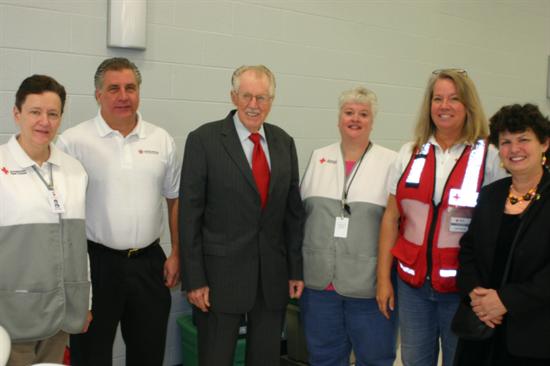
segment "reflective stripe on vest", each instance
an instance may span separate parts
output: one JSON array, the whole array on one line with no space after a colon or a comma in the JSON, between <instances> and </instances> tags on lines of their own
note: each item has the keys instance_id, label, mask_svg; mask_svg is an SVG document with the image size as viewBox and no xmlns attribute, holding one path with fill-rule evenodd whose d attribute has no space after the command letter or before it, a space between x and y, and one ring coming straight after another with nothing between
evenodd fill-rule
<instances>
[{"instance_id":1,"label":"reflective stripe on vest","mask_svg":"<svg viewBox=\"0 0 550 366\"><path fill-rule=\"evenodd\" d=\"M406 185L418 185L420 181L420 177L425 165L426 159L431 145L429 142L424 144L420 150L416 155L414 159L413 164L409 172L409 174L406 180Z\"/></svg>"},{"instance_id":2,"label":"reflective stripe on vest","mask_svg":"<svg viewBox=\"0 0 550 366\"><path fill-rule=\"evenodd\" d=\"M456 277L457 273L457 270L455 269L440 269L439 272L440 277L444 278L455 277Z\"/></svg>"},{"instance_id":3,"label":"reflective stripe on vest","mask_svg":"<svg viewBox=\"0 0 550 366\"><path fill-rule=\"evenodd\" d=\"M469 157L467 166L462 185L460 189L451 189L449 193L449 205L465 207L475 207L477 202L478 193L477 191L479 176L485 153L485 140L478 140L472 149Z\"/></svg>"},{"instance_id":4,"label":"reflective stripe on vest","mask_svg":"<svg viewBox=\"0 0 550 366\"><path fill-rule=\"evenodd\" d=\"M413 276L414 276L416 272L415 271L414 269L406 266L400 261L398 261L400 268L405 272Z\"/></svg>"},{"instance_id":5,"label":"reflective stripe on vest","mask_svg":"<svg viewBox=\"0 0 550 366\"><path fill-rule=\"evenodd\" d=\"M449 205L464 207L475 207L477 202L478 192L477 192L479 177L485 154L485 140L478 140L471 150L461 188L459 189L454 188L449 191ZM406 180L406 185L418 185L420 181L420 177L425 165L426 160L431 144L432 143L425 143L415 157L413 163Z\"/></svg>"}]
</instances>

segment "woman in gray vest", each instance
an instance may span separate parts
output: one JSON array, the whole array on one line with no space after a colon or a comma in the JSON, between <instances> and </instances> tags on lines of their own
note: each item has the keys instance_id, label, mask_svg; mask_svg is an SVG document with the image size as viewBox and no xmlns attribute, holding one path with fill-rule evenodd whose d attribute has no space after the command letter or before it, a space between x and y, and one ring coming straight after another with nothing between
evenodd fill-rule
<instances>
[{"instance_id":1,"label":"woman in gray vest","mask_svg":"<svg viewBox=\"0 0 550 366\"><path fill-rule=\"evenodd\" d=\"M0 323L7 331L12 341L12 347L7 366L15 366L49 362L61 363L69 333L85 332L91 319L89 308L89 287L84 217L87 176L80 163L59 150L52 143L61 121L66 94L64 87L52 78L44 75L33 75L23 81L17 92L13 114L19 132L11 137L7 143L0 146Z\"/></svg>"},{"instance_id":2,"label":"woman in gray vest","mask_svg":"<svg viewBox=\"0 0 550 366\"><path fill-rule=\"evenodd\" d=\"M309 355L309 364L315 366L332 366L349 365L350 351L354 351L357 365L393 365L395 357L396 329L396 320L394 316L387 320L379 311L376 300L376 270L379 226L388 197L387 175L397 153L371 142L370 135L378 107L376 94L366 88L356 87L341 94L339 102L339 129L341 141L314 151L301 185L301 192L306 211L305 234L303 248L305 289L300 300L300 305Z\"/></svg>"}]
</instances>

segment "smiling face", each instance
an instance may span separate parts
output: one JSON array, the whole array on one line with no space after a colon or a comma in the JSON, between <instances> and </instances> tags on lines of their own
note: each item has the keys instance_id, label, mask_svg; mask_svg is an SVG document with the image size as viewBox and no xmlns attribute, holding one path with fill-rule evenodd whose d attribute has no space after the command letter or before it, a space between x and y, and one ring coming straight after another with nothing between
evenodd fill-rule
<instances>
[{"instance_id":1,"label":"smiling face","mask_svg":"<svg viewBox=\"0 0 550 366\"><path fill-rule=\"evenodd\" d=\"M370 104L355 103L351 102L352 103L345 103L342 107L340 112L338 125L341 137L343 142L360 142L365 143L369 141L370 133L372 131L373 119L372 112Z\"/></svg>"},{"instance_id":2,"label":"smiling face","mask_svg":"<svg viewBox=\"0 0 550 366\"><path fill-rule=\"evenodd\" d=\"M55 137L61 122L61 100L58 94L48 91L41 94L28 94L20 108L14 107L13 112L14 118L20 129L18 140L25 151L36 151L47 148L50 143Z\"/></svg>"},{"instance_id":3,"label":"smiling face","mask_svg":"<svg viewBox=\"0 0 550 366\"><path fill-rule=\"evenodd\" d=\"M134 73L131 69L124 69L120 70L109 70L105 72L102 85L100 89L96 90L96 97L101 109L101 115L108 124L127 124L132 125L137 119L137 112L139 105L139 86Z\"/></svg>"},{"instance_id":4,"label":"smiling face","mask_svg":"<svg viewBox=\"0 0 550 366\"><path fill-rule=\"evenodd\" d=\"M437 79L434 85L433 93L431 101L431 118L435 125L436 129L435 133L442 133L448 135L453 135L460 136L466 119L466 109L464 105L461 101L457 92L456 86L452 80L447 78Z\"/></svg>"},{"instance_id":5,"label":"smiling face","mask_svg":"<svg viewBox=\"0 0 550 366\"><path fill-rule=\"evenodd\" d=\"M254 70L249 70L240 75L239 91L231 91L231 98L233 103L236 107L238 116L243 125L251 132L257 132L265 121L271 109L273 98L270 94L270 82L267 75L259 73Z\"/></svg>"},{"instance_id":6,"label":"smiling face","mask_svg":"<svg viewBox=\"0 0 550 366\"><path fill-rule=\"evenodd\" d=\"M501 132L499 135L499 155L503 164L505 169L513 175L522 174L528 175L541 173L542 167L541 162L542 154L548 149L548 140L543 143L540 142L535 134L530 128L525 131L513 133L508 131Z\"/></svg>"}]
</instances>

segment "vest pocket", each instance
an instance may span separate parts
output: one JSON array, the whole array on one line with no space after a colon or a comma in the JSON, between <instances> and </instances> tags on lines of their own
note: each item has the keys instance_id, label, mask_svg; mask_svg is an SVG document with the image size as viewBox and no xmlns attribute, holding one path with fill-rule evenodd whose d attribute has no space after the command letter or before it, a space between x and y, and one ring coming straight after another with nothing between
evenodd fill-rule
<instances>
[{"instance_id":1,"label":"vest pocket","mask_svg":"<svg viewBox=\"0 0 550 366\"><path fill-rule=\"evenodd\" d=\"M376 273L377 257L373 257L359 254L341 254L337 263L334 284L338 291L345 296L360 298L374 298L376 295Z\"/></svg>"},{"instance_id":2,"label":"vest pocket","mask_svg":"<svg viewBox=\"0 0 550 366\"><path fill-rule=\"evenodd\" d=\"M426 273L426 267L425 263L419 263L424 256L419 255L422 251L422 247L418 245L412 244L400 237L391 252L397 260L397 268L399 276L402 280L414 287L419 287L423 284Z\"/></svg>"},{"instance_id":3,"label":"vest pocket","mask_svg":"<svg viewBox=\"0 0 550 366\"><path fill-rule=\"evenodd\" d=\"M458 267L458 256L459 248L447 248L441 249L440 247L438 255L434 257L432 273L433 280L432 282L433 286L437 291L446 293L449 292L454 292L458 291L456 284L456 278Z\"/></svg>"},{"instance_id":4,"label":"vest pocket","mask_svg":"<svg viewBox=\"0 0 550 366\"><path fill-rule=\"evenodd\" d=\"M326 288L334 276L335 264L333 251L321 249L314 247L302 246L303 260L304 282L307 287L319 290Z\"/></svg>"},{"instance_id":5,"label":"vest pocket","mask_svg":"<svg viewBox=\"0 0 550 366\"><path fill-rule=\"evenodd\" d=\"M62 287L48 291L17 290L5 291L0 291L0 323L5 327L13 341L32 341L46 338L56 333L59 329L64 316L64 295Z\"/></svg>"},{"instance_id":6,"label":"vest pocket","mask_svg":"<svg viewBox=\"0 0 550 366\"><path fill-rule=\"evenodd\" d=\"M90 294L90 283L86 281L84 282L74 282L65 284L65 290L66 302L63 326L63 330L69 333L74 334L81 333L85 322L88 309Z\"/></svg>"}]
</instances>

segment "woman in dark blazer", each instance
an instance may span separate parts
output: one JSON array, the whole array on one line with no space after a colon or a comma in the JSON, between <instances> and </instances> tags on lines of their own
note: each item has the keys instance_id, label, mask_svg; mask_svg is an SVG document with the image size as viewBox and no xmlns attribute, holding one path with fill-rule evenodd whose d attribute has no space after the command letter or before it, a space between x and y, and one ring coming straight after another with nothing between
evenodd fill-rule
<instances>
[{"instance_id":1,"label":"woman in dark blazer","mask_svg":"<svg viewBox=\"0 0 550 366\"><path fill-rule=\"evenodd\" d=\"M468 232L461 238L460 265L457 282L465 302L469 302L476 315L489 326L497 329L490 339L482 341L468 341L460 338L454 365L503 365L527 366L550 365L550 175L545 167L550 121L542 115L536 106L529 104L522 106L516 104L504 107L491 118L490 141L498 147L502 164L512 176L490 184L482 190ZM510 249L515 240L510 270L503 286L502 281Z\"/></svg>"}]
</instances>

